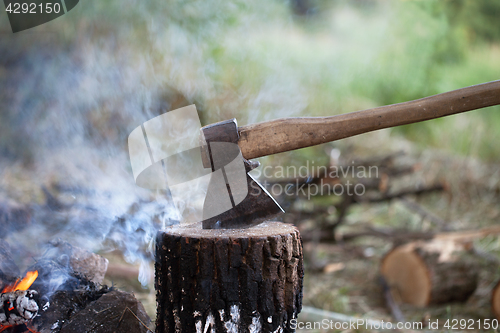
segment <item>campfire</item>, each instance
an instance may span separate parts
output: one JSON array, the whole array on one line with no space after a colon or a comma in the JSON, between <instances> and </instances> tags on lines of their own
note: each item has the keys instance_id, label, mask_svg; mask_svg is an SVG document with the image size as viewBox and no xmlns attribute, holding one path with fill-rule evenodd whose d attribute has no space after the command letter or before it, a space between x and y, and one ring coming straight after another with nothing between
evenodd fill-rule
<instances>
[{"instance_id":1,"label":"campfire","mask_svg":"<svg viewBox=\"0 0 500 333\"><path fill-rule=\"evenodd\" d=\"M2 288L0 310L0 332L13 333L98 332L113 332L117 327L120 332L147 332L150 321L141 303L137 301L133 295L102 284L108 264L107 259L59 240L55 240L47 244L45 253L32 264L21 279L14 276L19 270L12 259L8 244L4 241L0 246L1 263L0 268L0 281Z\"/></svg>"},{"instance_id":2,"label":"campfire","mask_svg":"<svg viewBox=\"0 0 500 333\"><path fill-rule=\"evenodd\" d=\"M7 286L3 289L0 297L1 301L0 314L0 333L16 325L26 325L37 315L39 308L35 298L39 294L33 290L28 290L38 276L38 271L34 271L28 271L25 277L17 280L14 284ZM27 327L30 332L36 332L28 327Z\"/></svg>"}]
</instances>

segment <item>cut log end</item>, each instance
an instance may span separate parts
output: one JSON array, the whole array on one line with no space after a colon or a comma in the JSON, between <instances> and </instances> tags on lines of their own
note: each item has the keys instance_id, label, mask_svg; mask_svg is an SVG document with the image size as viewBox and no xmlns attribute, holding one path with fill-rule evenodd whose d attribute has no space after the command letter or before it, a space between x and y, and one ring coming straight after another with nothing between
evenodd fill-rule
<instances>
[{"instance_id":1,"label":"cut log end","mask_svg":"<svg viewBox=\"0 0 500 333\"><path fill-rule=\"evenodd\" d=\"M401 246L394 249L385 257L382 263L382 273L391 287L393 296L400 301L422 307L429 303L431 291L431 283L428 269L424 261L408 247Z\"/></svg>"},{"instance_id":2,"label":"cut log end","mask_svg":"<svg viewBox=\"0 0 500 333\"><path fill-rule=\"evenodd\" d=\"M163 231L158 234L156 253L157 326L156 333L173 332L272 332L276 331L293 332L290 326L290 320L296 318L301 308L303 268L302 257L302 246L298 230L293 226L277 222L266 222L251 228L243 229L201 229L201 226L175 226Z\"/></svg>"},{"instance_id":3,"label":"cut log end","mask_svg":"<svg viewBox=\"0 0 500 333\"><path fill-rule=\"evenodd\" d=\"M492 309L493 313L498 320L500 321L500 281L499 281L494 288L492 292L492 301L491 299Z\"/></svg>"},{"instance_id":4,"label":"cut log end","mask_svg":"<svg viewBox=\"0 0 500 333\"><path fill-rule=\"evenodd\" d=\"M175 235L192 238L241 238L243 237L250 238L269 237L287 235L292 234L299 231L292 225L278 222L265 222L250 228L228 229L203 229L200 223L196 223L183 226L184 225L175 225L159 233L167 233L173 236Z\"/></svg>"},{"instance_id":5,"label":"cut log end","mask_svg":"<svg viewBox=\"0 0 500 333\"><path fill-rule=\"evenodd\" d=\"M388 284L395 299L415 306L422 307L432 304L440 304L454 301L459 302L466 301L476 288L478 279L476 263L468 257L464 245L452 241L435 240L427 242L418 241L399 246L390 251L383 259L381 267L381 272Z\"/></svg>"}]
</instances>

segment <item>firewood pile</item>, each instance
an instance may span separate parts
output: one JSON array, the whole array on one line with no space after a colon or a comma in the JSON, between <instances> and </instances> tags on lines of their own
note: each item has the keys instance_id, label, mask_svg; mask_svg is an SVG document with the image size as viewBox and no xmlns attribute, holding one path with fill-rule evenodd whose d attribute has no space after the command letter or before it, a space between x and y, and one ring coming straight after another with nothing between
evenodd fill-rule
<instances>
[{"instance_id":1,"label":"firewood pile","mask_svg":"<svg viewBox=\"0 0 500 333\"><path fill-rule=\"evenodd\" d=\"M316 167L305 177L269 180L268 191L276 184L293 188L303 186L306 194L293 199L283 194L280 198L285 207L289 203L285 220L299 226L304 244L305 265L308 272L314 275L315 282L306 286L312 293L306 296L305 304L315 304L319 308L326 308L318 301L326 296L319 286L324 283L329 288L346 288L344 278L337 283L326 282L332 273L337 281L342 275L355 274L350 280L360 282L363 272L350 273L358 259L371 264L362 264L371 270L366 273L374 282L374 287L359 288L370 294L371 299L357 311L365 313L382 305L395 320L404 320L400 306L406 314L423 313L427 316L432 315L433 308L451 305L465 307L469 304L481 304L466 311L483 311L500 320L500 283L495 283L500 279L494 268L500 264L500 258L477 247L484 238L491 243L498 239L500 230L493 222L498 214L499 184L494 167L488 168L473 161L455 161L441 156L435 157L398 152L366 158L359 158L353 155L345 159L333 158L321 168ZM330 190L335 183L345 187L348 181L352 188L357 184L362 184L365 190L362 195L318 191L319 195L307 197L307 188L312 183ZM387 211L394 216L395 211L407 221L412 217L413 225L377 222L377 212ZM351 170L367 169L374 166L379 173L372 173L372 177L356 177ZM491 221L475 218L474 212L480 209L492 217ZM439 204L444 210L435 209ZM338 258L332 262L328 257Z\"/></svg>"},{"instance_id":2,"label":"firewood pile","mask_svg":"<svg viewBox=\"0 0 500 333\"><path fill-rule=\"evenodd\" d=\"M268 189L272 189L275 184L285 187L291 187L299 189L296 193L303 193L307 194L311 187L320 186L312 197L331 197L330 205L319 205L309 208L300 205L306 197L300 194L292 206L290 202L286 222L293 223L299 226L303 239L308 240L313 238L318 241L335 241L335 231L344 223L349 210L358 205L387 203L397 200L404 201L409 209L439 225L444 225L444 221L428 211L416 202L407 198L423 196L427 194L447 191L448 185L444 180L420 181L417 186L408 186L409 181L422 167L420 163L408 159L403 151L382 156L377 156L369 158L361 158L353 157L348 160L341 160L332 157L327 165L312 167L311 174L302 178L270 180ZM308 230L305 222L313 218L315 222L313 230ZM296 197L282 195L281 200L286 201L295 201ZM361 236L378 233L376 230L366 230ZM342 235L343 239L359 236L357 235ZM354 190L360 188L359 192Z\"/></svg>"}]
</instances>

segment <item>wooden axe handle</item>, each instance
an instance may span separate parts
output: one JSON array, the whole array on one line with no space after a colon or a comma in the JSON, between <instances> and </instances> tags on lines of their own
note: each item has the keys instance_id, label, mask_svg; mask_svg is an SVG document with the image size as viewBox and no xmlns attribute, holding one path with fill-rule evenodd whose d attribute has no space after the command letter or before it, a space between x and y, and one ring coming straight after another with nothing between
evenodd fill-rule
<instances>
[{"instance_id":1,"label":"wooden axe handle","mask_svg":"<svg viewBox=\"0 0 500 333\"><path fill-rule=\"evenodd\" d=\"M380 129L414 123L481 108L500 104L500 80L498 80L432 96L412 101L328 117L309 117L285 118L243 126L238 128L240 135L238 143L244 157L248 159L269 155L316 145Z\"/></svg>"}]
</instances>

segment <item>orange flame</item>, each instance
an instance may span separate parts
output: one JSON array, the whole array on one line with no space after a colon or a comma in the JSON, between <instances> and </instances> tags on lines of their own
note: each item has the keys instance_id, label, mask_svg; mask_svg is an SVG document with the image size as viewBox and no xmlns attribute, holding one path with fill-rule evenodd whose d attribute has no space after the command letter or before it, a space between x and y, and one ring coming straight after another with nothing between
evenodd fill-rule
<instances>
[{"instance_id":1,"label":"orange flame","mask_svg":"<svg viewBox=\"0 0 500 333\"><path fill-rule=\"evenodd\" d=\"M1 293L11 292L21 290L26 290L31 286L38 276L38 271L28 271L25 277L21 279L15 280L17 281L13 284L4 288Z\"/></svg>"}]
</instances>

